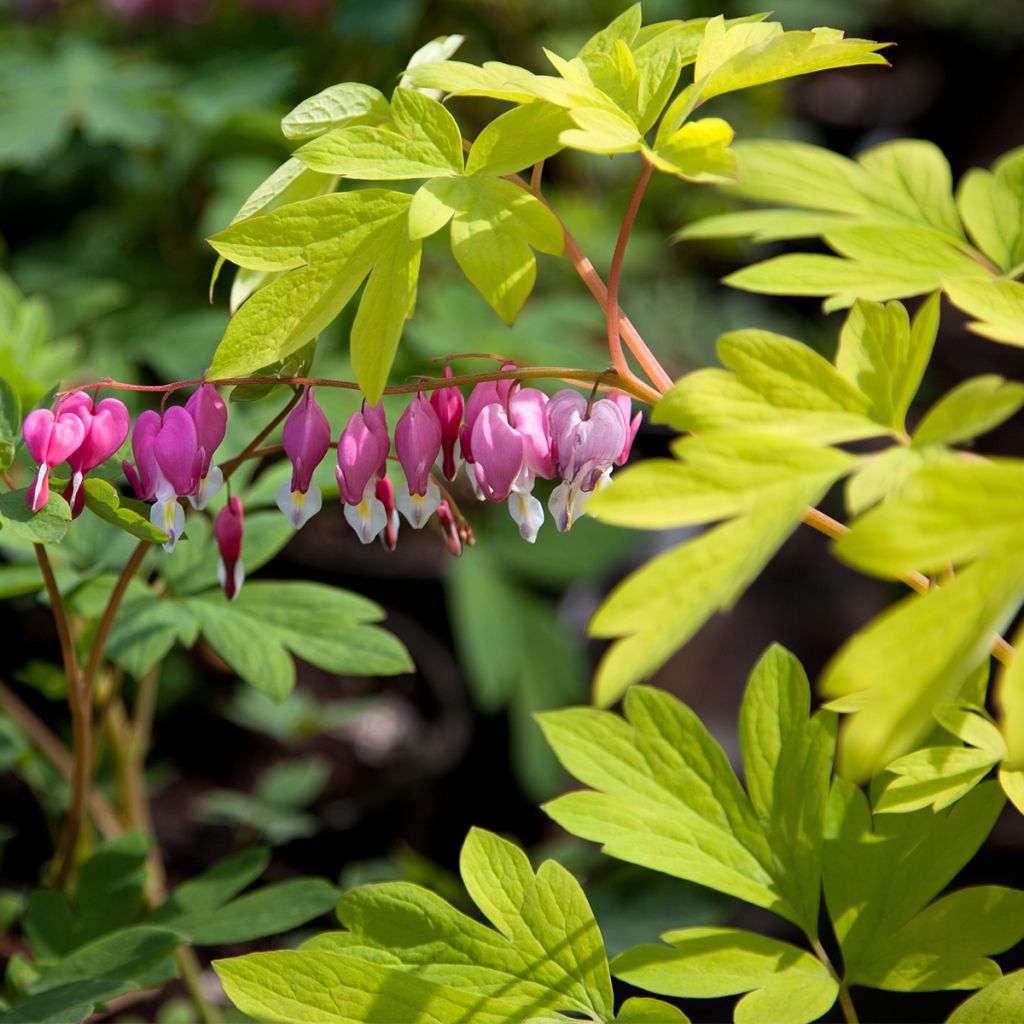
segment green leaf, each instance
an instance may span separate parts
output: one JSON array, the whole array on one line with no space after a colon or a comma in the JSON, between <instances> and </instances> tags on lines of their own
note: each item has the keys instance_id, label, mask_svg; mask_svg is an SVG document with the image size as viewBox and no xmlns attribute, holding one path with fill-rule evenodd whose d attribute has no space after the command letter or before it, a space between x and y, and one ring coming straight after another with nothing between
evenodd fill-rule
<instances>
[{"instance_id":1,"label":"green leaf","mask_svg":"<svg viewBox=\"0 0 1024 1024\"><path fill-rule=\"evenodd\" d=\"M871 815L864 793L841 779L833 786L825 851L825 896L842 950L847 982L897 991L927 991L951 988L978 988L999 976L999 967L986 957L1011 947L1024 935L1024 893L995 886L969 887L930 903L982 844L1004 804L997 783L983 783L947 811Z\"/></svg>"},{"instance_id":2,"label":"green leaf","mask_svg":"<svg viewBox=\"0 0 1024 1024\"><path fill-rule=\"evenodd\" d=\"M1007 750L1004 769L1011 772L1018 772L1024 768L1024 658L1015 655L1008 666L1002 667L995 691L995 703L999 710L1000 726ZM1024 641L1024 632L1020 628L1014 638L1015 652ZM1018 792L1017 788L1011 798L1019 808L1022 801L1017 799Z\"/></svg>"},{"instance_id":3,"label":"green leaf","mask_svg":"<svg viewBox=\"0 0 1024 1024\"><path fill-rule=\"evenodd\" d=\"M559 139L561 133L573 127L574 122L565 110L539 101L518 107L501 115L487 124L475 139L467 157L466 172L469 176L477 173L503 177L546 159L563 149Z\"/></svg>"},{"instance_id":4,"label":"green leaf","mask_svg":"<svg viewBox=\"0 0 1024 1024\"><path fill-rule=\"evenodd\" d=\"M420 265L421 244L418 240L410 241L404 232L396 231L393 244L371 271L350 332L351 361L355 378L368 402L375 404L379 401L388 378L406 320L412 316L415 305Z\"/></svg>"},{"instance_id":5,"label":"green leaf","mask_svg":"<svg viewBox=\"0 0 1024 1024\"><path fill-rule=\"evenodd\" d=\"M645 149L645 155L658 169L689 181L701 183L730 181L735 179L737 171L736 156L729 147L734 135L733 129L726 121L716 118L705 118L685 124L653 149Z\"/></svg>"},{"instance_id":6,"label":"green leaf","mask_svg":"<svg viewBox=\"0 0 1024 1024\"><path fill-rule=\"evenodd\" d=\"M391 109L392 129L361 124L336 129L302 146L296 153L297 158L313 170L361 180L396 180L456 175L463 173L461 133L453 117L442 104L416 89L397 88L392 96Z\"/></svg>"},{"instance_id":7,"label":"green leaf","mask_svg":"<svg viewBox=\"0 0 1024 1024\"><path fill-rule=\"evenodd\" d=\"M511 325L533 287L536 276L536 261L531 248L554 255L562 253L564 241L562 228L554 214L533 195L505 180L478 175L467 179L435 180L424 185L417 194L410 220L414 237L438 231L451 218L451 251L466 276L505 322Z\"/></svg>"},{"instance_id":8,"label":"green leaf","mask_svg":"<svg viewBox=\"0 0 1024 1024\"><path fill-rule=\"evenodd\" d=\"M149 841L142 831L132 831L104 843L80 868L76 891L76 903L81 923L81 940L89 940L130 924L142 908L147 875L146 860L149 853Z\"/></svg>"},{"instance_id":9,"label":"green leaf","mask_svg":"<svg viewBox=\"0 0 1024 1024\"><path fill-rule=\"evenodd\" d=\"M406 66L406 72L402 76L399 82L399 88L415 88L410 79L408 72L419 65L426 63L446 60L456 52L465 40L464 36L456 34L436 37L417 49L410 58ZM441 99L440 95L436 95L432 98ZM429 95L435 91L428 91Z\"/></svg>"},{"instance_id":10,"label":"green leaf","mask_svg":"<svg viewBox=\"0 0 1024 1024\"><path fill-rule=\"evenodd\" d=\"M171 598L157 598L147 595L136 600L126 599L110 633L105 650L106 656L138 679L162 660L178 641L187 649L194 645L200 630L200 619L187 603Z\"/></svg>"},{"instance_id":11,"label":"green leaf","mask_svg":"<svg viewBox=\"0 0 1024 1024\"><path fill-rule=\"evenodd\" d=\"M790 654L774 648L764 656L751 677L741 730L745 764L752 780L750 797L743 791L722 751L693 712L670 695L645 687L630 688L625 699L626 722L610 712L579 708L545 713L539 718L546 737L567 770L592 790L570 793L545 805L546 812L571 833L601 843L606 854L710 887L779 913L812 935L816 934L822 831L836 720L827 712L808 721L809 693L806 679Z\"/></svg>"},{"instance_id":12,"label":"green leaf","mask_svg":"<svg viewBox=\"0 0 1024 1024\"><path fill-rule=\"evenodd\" d=\"M197 876L177 886L163 903L148 914L146 920L149 924L160 924L177 929L177 921L188 915L216 911L259 877L269 864L270 855L268 849L256 847L233 855L217 862Z\"/></svg>"},{"instance_id":13,"label":"green leaf","mask_svg":"<svg viewBox=\"0 0 1024 1024\"><path fill-rule=\"evenodd\" d=\"M973 242L1004 272L1010 272L1019 261L1024 240L1024 195L1015 191L998 176L988 171L975 168L968 171L961 180L957 192L957 205L965 227Z\"/></svg>"},{"instance_id":14,"label":"green leaf","mask_svg":"<svg viewBox=\"0 0 1024 1024\"><path fill-rule=\"evenodd\" d=\"M624 1002L615 1018L616 1024L690 1024L690 1020L681 1010L663 1001L642 997L632 997Z\"/></svg>"},{"instance_id":15,"label":"green leaf","mask_svg":"<svg viewBox=\"0 0 1024 1024\"><path fill-rule=\"evenodd\" d=\"M664 529L709 522L751 512L760 500L777 496L802 479L817 481L825 477L836 478L854 465L854 458L836 449L763 434L719 434L681 439L673 444L673 451L681 460L649 459L616 473L615 486L604 489L588 500L587 513L606 523L644 529Z\"/></svg>"},{"instance_id":16,"label":"green leaf","mask_svg":"<svg viewBox=\"0 0 1024 1024\"><path fill-rule=\"evenodd\" d=\"M969 747L933 746L921 749L898 759L887 766L886 771L897 777L886 783L875 804L875 813L894 812L903 813L929 807L936 811L943 810L972 789L1001 759L990 752Z\"/></svg>"},{"instance_id":17,"label":"green leaf","mask_svg":"<svg viewBox=\"0 0 1024 1024\"><path fill-rule=\"evenodd\" d=\"M611 983L600 934L578 882L560 866L548 860L534 873L524 852L491 833L473 830L466 840L460 862L463 878L476 904L498 931L465 916L431 891L401 881L356 887L343 895L337 911L348 931L319 938L316 947L283 959L262 954L219 963L217 969L233 1002L250 1012L259 1005L276 1020L391 1021L413 1024L457 1020L498 1022L560 1009L609 1020L612 1009ZM289 997L271 996L272 979L261 968L286 977L310 978ZM330 979L328 992L311 979Z\"/></svg>"},{"instance_id":18,"label":"green leaf","mask_svg":"<svg viewBox=\"0 0 1024 1024\"><path fill-rule=\"evenodd\" d=\"M369 271L395 248L408 249L405 213L411 198L401 193L370 189L324 196L289 205L266 216L245 221L210 239L212 246L228 258L251 269L292 270L255 293L234 315L216 352L209 373L211 379L243 375L288 356L317 336L350 300ZM396 338L382 339L381 350L394 349ZM399 331L404 318L393 318L389 326ZM378 297L374 288L371 299Z\"/></svg>"},{"instance_id":19,"label":"green leaf","mask_svg":"<svg viewBox=\"0 0 1024 1024\"><path fill-rule=\"evenodd\" d=\"M837 555L859 569L882 576L899 577L914 571L935 572L987 555L1010 554L1004 550L1011 545L1017 552L1024 537L1018 512L1024 499L1024 462L1016 460L967 461L961 459L919 469L889 501L858 519L848 533L834 543Z\"/></svg>"},{"instance_id":20,"label":"green leaf","mask_svg":"<svg viewBox=\"0 0 1024 1024\"><path fill-rule=\"evenodd\" d=\"M408 69L405 78L414 87L436 89L451 95L474 96L484 96L519 103L533 102L535 95L524 87L538 77L524 68L499 62L486 62L480 67L464 62L443 60L427 62Z\"/></svg>"},{"instance_id":21,"label":"green leaf","mask_svg":"<svg viewBox=\"0 0 1024 1024\"><path fill-rule=\"evenodd\" d=\"M885 499L894 498L901 494L908 481L923 468L934 466L954 466L962 464L961 455L937 444L920 447L895 445L863 460L846 485L846 505L850 515L860 515L870 507Z\"/></svg>"},{"instance_id":22,"label":"green leaf","mask_svg":"<svg viewBox=\"0 0 1024 1024\"><path fill-rule=\"evenodd\" d=\"M968 329L984 337L1011 345L1024 346L1024 285L1016 281L1001 279L986 279L975 276L970 278L951 278L943 281L944 290L952 303L970 316L978 319L967 323Z\"/></svg>"},{"instance_id":23,"label":"green leaf","mask_svg":"<svg viewBox=\"0 0 1024 1024\"><path fill-rule=\"evenodd\" d=\"M229 226L287 204L319 196L331 190L336 180L334 176L321 174L305 167L298 159L291 157L270 175L250 194L232 219ZM210 286L211 294L219 269L219 263Z\"/></svg>"},{"instance_id":24,"label":"green leaf","mask_svg":"<svg viewBox=\"0 0 1024 1024\"><path fill-rule=\"evenodd\" d=\"M0 377L0 439L14 443L20 442L22 425L21 404L17 391L4 379Z\"/></svg>"},{"instance_id":25,"label":"green leaf","mask_svg":"<svg viewBox=\"0 0 1024 1024\"><path fill-rule=\"evenodd\" d=\"M917 446L931 444L956 444L973 438L993 429L1017 413L1024 404L1024 384L1009 382L996 375L985 375L962 382L936 402L925 414L915 431L912 443Z\"/></svg>"},{"instance_id":26,"label":"green leaf","mask_svg":"<svg viewBox=\"0 0 1024 1024\"><path fill-rule=\"evenodd\" d=\"M70 509L66 501L52 489L47 502L38 512L33 513L26 504L27 489L21 489L0 495L0 528L19 538L35 543L45 544L60 541L66 533L71 519Z\"/></svg>"},{"instance_id":27,"label":"green leaf","mask_svg":"<svg viewBox=\"0 0 1024 1024\"><path fill-rule=\"evenodd\" d=\"M227 945L288 932L333 909L337 902L338 890L321 879L304 878L270 885L238 897L218 907L190 911L170 919L174 928L189 937L194 945Z\"/></svg>"},{"instance_id":28,"label":"green leaf","mask_svg":"<svg viewBox=\"0 0 1024 1024\"><path fill-rule=\"evenodd\" d=\"M871 402L869 413L876 421L902 432L906 414L916 393L930 358L938 326L939 300L936 294L925 303L915 317L913 328L904 307L898 303L883 305L859 302L853 307L843 326L836 358L836 368L863 392Z\"/></svg>"},{"instance_id":29,"label":"green leaf","mask_svg":"<svg viewBox=\"0 0 1024 1024\"><path fill-rule=\"evenodd\" d=\"M649 991L683 998L710 998L749 993L736 1004L733 1019L739 1024L773 1020L807 1024L820 1018L833 1006L838 994L838 984L823 963L813 955L786 942L745 931L722 928L693 928L668 932L661 938L671 946L643 945L616 957L611 966L615 977Z\"/></svg>"},{"instance_id":30,"label":"green leaf","mask_svg":"<svg viewBox=\"0 0 1024 1024\"><path fill-rule=\"evenodd\" d=\"M913 595L886 611L844 645L825 669L820 690L829 698L867 691L865 706L843 724L838 769L845 777L864 781L919 744L932 728L932 711L951 699L964 679L982 660L992 644L992 637L1005 629L1024 597L1024 558L1019 550L1008 557L1003 552L974 563L946 584L923 595ZM885 505L868 516L885 513Z\"/></svg>"},{"instance_id":31,"label":"green leaf","mask_svg":"<svg viewBox=\"0 0 1024 1024\"><path fill-rule=\"evenodd\" d=\"M650 561L613 590L592 619L589 628L592 636L621 638L604 655L594 681L594 701L604 707L616 701L630 684L647 677L695 634L714 613L731 607L793 530L809 504L817 502L833 478L823 477L797 479L787 491L759 502L749 514L724 523Z\"/></svg>"},{"instance_id":32,"label":"green leaf","mask_svg":"<svg viewBox=\"0 0 1024 1024\"><path fill-rule=\"evenodd\" d=\"M730 213L719 214L696 221L680 229L671 236L671 241L681 241L701 239L748 237L755 242L769 242L818 236L824 228L851 223L851 218L841 214L832 214L821 211L783 210L743 210Z\"/></svg>"},{"instance_id":33,"label":"green leaf","mask_svg":"<svg viewBox=\"0 0 1024 1024\"><path fill-rule=\"evenodd\" d=\"M844 39L841 31L821 27L809 32L784 32L778 23L744 24L726 28L724 18L716 17L709 21L697 56L694 78L700 84L703 101L727 92L831 68L889 63L875 51L887 45L859 39Z\"/></svg>"},{"instance_id":34,"label":"green leaf","mask_svg":"<svg viewBox=\"0 0 1024 1024\"><path fill-rule=\"evenodd\" d=\"M167 541L167 535L130 508L123 506L117 491L111 484L101 478L89 477L83 483L86 507L101 519L121 529L140 540L161 544Z\"/></svg>"},{"instance_id":35,"label":"green leaf","mask_svg":"<svg viewBox=\"0 0 1024 1024\"><path fill-rule=\"evenodd\" d=\"M282 134L288 139L306 139L353 125L380 125L391 117L390 105L380 91L366 84L349 82L332 86L303 101L290 111L281 121Z\"/></svg>"},{"instance_id":36,"label":"green leaf","mask_svg":"<svg viewBox=\"0 0 1024 1024\"><path fill-rule=\"evenodd\" d=\"M1024 1017L1024 970L1017 970L991 982L956 1008L947 1019L947 1024L989 1024L996 1021L1011 1021Z\"/></svg>"}]
</instances>

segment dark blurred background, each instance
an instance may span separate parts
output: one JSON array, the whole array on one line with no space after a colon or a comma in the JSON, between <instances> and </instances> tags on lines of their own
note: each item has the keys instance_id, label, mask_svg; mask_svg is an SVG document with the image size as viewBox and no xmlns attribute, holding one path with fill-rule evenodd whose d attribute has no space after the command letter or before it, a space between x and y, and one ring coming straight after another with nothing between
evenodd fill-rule
<instances>
[{"instance_id":1,"label":"dark blurred background","mask_svg":"<svg viewBox=\"0 0 1024 1024\"><path fill-rule=\"evenodd\" d=\"M263 576L310 578L352 588L381 602L419 667L416 675L395 680L338 679L301 665L298 691L278 707L234 679L204 649L173 654L164 664L151 777L157 831L174 881L195 873L216 857L261 840L276 846L271 877L316 873L348 883L390 877L412 877L465 904L453 867L467 827L477 824L515 836L540 857L553 852L585 879L612 953L674 926L731 920L786 935L780 920L737 908L695 887L602 860L561 838L536 804L565 785L530 716L534 710L583 701L598 648L584 639L584 624L605 591L633 565L680 538L665 534L632 535L587 521L563 538L547 523L535 549L521 543L507 515L472 505L479 544L455 562L435 534L404 532L396 553L361 547L333 508L318 517L260 572ZM626 6L620 2L493 0L110 0L106 3L9 0L0 4L0 373L39 397L59 379L163 381L202 373L227 321L228 280L206 301L213 257L203 238L224 226L250 191L287 155L278 120L296 102L337 81L364 81L388 92L413 51L437 34L465 34L458 58L542 65L541 44L566 55ZM956 176L1024 142L1024 5L1014 0L778 0L773 10L787 29L826 25L893 43L891 67L836 71L715 101L739 137L799 137L850 154L891 137L931 138L946 152ZM719 285L722 274L771 252L739 242L668 245L667 236L693 218L732 207L717 192L661 176L651 187L627 256L621 303L674 375L713 361L716 336L734 327L757 326L791 334L831 354L840 318L822 316L816 302L748 296ZM839 566L820 536L801 530L731 614L714 619L654 680L692 704L731 754L736 752L735 717L744 680L764 646L779 640L802 658L812 678L840 642L898 594ZM437 239L425 252L419 304L395 368L396 381L422 371L432 356L479 349L601 369L606 363L601 315L569 268L540 256L538 287L512 332L501 325L455 268ZM566 154L549 163L545 191L600 270L605 270L636 170L632 159ZM40 763L30 772L0 774L2 877L8 892L32 885L46 857L63 789ZM53 679L54 642L47 610L24 596L5 603L3 675L61 732L67 727ZM960 317L947 310L923 400L981 371L1024 377L1023 355L963 333ZM1018 882L1023 830L1008 816L968 874L990 882ZM856 993L865 1020L935 1020L959 1000ZM345 316L320 341L315 371L345 375ZM724 13L706 2L646 0L645 21ZM468 136L499 108L485 101L459 100L453 105ZM986 441L992 451L1021 452L1020 428L1010 424ZM640 456L662 453L667 438L645 425L635 449ZM696 1019L726 1019L729 1001L686 1007ZM352 402L342 397L328 405L337 431ZM277 406L238 413L265 422ZM730 0L724 14L751 13Z\"/></svg>"}]
</instances>

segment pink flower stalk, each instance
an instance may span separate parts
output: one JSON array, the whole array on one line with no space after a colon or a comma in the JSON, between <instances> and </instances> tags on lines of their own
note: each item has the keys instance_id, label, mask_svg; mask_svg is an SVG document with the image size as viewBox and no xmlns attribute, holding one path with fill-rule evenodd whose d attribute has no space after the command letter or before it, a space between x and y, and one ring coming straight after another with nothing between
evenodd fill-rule
<instances>
[{"instance_id":1,"label":"pink flower stalk","mask_svg":"<svg viewBox=\"0 0 1024 1024\"><path fill-rule=\"evenodd\" d=\"M582 508L588 494L609 482L612 466L627 457L639 420L629 421L629 407L614 399L608 398L590 402L578 392L567 389L557 393L550 401L546 411L550 431L555 467L563 482L554 489L549 499L549 508L560 531L569 529Z\"/></svg>"},{"instance_id":2,"label":"pink flower stalk","mask_svg":"<svg viewBox=\"0 0 1024 1024\"><path fill-rule=\"evenodd\" d=\"M460 427L465 406L463 395L457 387L453 386L436 390L431 394L430 403L437 415L441 428L443 458L442 463L442 472L449 481L454 480L461 458L455 454L455 446L459 439ZM452 377L451 366L445 366L445 377Z\"/></svg>"},{"instance_id":3,"label":"pink flower stalk","mask_svg":"<svg viewBox=\"0 0 1024 1024\"><path fill-rule=\"evenodd\" d=\"M28 451L39 466L38 475L26 494L26 503L33 512L37 512L47 504L49 496L49 470L69 458L80 446L85 438L86 428L81 419L72 412L60 411L56 414L50 409L38 409L28 414L23 423L23 434Z\"/></svg>"},{"instance_id":4,"label":"pink flower stalk","mask_svg":"<svg viewBox=\"0 0 1024 1024\"><path fill-rule=\"evenodd\" d=\"M226 432L227 418L226 405L213 384L205 383L195 391L185 404L185 408L192 417L196 427L197 441L202 458L200 478L196 493L189 495L189 501L195 509L203 509L211 498L223 485L223 474L219 467L212 466L213 455L223 440Z\"/></svg>"},{"instance_id":5,"label":"pink flower stalk","mask_svg":"<svg viewBox=\"0 0 1024 1024\"><path fill-rule=\"evenodd\" d=\"M147 410L138 417L133 431L132 446L138 473L126 462L122 467L136 494L143 500L155 500L150 517L152 523L168 535L168 540L164 545L166 551L172 552L177 541L184 531L184 511L177 499L182 496L195 495L200 485L204 456L199 446L196 425L192 416L183 406L174 406L166 410L162 418L155 411Z\"/></svg>"},{"instance_id":6,"label":"pink flower stalk","mask_svg":"<svg viewBox=\"0 0 1024 1024\"><path fill-rule=\"evenodd\" d=\"M290 482L283 482L277 494L277 505L295 529L299 529L322 508L322 494L320 488L311 483L312 474L323 460L330 447L330 426L323 411L316 401L311 388L307 388L302 398L290 414L283 429L283 449L292 463L293 470Z\"/></svg>"},{"instance_id":7,"label":"pink flower stalk","mask_svg":"<svg viewBox=\"0 0 1024 1024\"><path fill-rule=\"evenodd\" d=\"M220 554L217 568L219 580L228 600L234 600L242 587L245 577L244 567L241 557L241 550L243 535L243 509L241 499L237 496L232 496L215 518L214 533Z\"/></svg>"},{"instance_id":8,"label":"pink flower stalk","mask_svg":"<svg viewBox=\"0 0 1024 1024\"><path fill-rule=\"evenodd\" d=\"M390 516L376 493L376 484L386 474L386 462L391 446L383 405L369 406L364 400L361 410L351 416L338 442L336 475L341 500L345 507L345 517L364 544L369 543L389 524Z\"/></svg>"},{"instance_id":9,"label":"pink flower stalk","mask_svg":"<svg viewBox=\"0 0 1024 1024\"><path fill-rule=\"evenodd\" d=\"M118 451L127 436L130 426L130 416L124 404L117 399L109 398L104 399L94 406L92 398L84 392L75 392L67 397L60 405L60 410L78 416L85 428L85 436L80 447L67 458L73 474L63 495L72 509L72 518L77 518L84 506L84 492L80 489L86 473L100 465Z\"/></svg>"},{"instance_id":10,"label":"pink flower stalk","mask_svg":"<svg viewBox=\"0 0 1024 1024\"><path fill-rule=\"evenodd\" d=\"M414 529L421 529L440 504L440 491L431 477L431 471L442 450L442 429L439 417L429 400L421 393L411 401L397 423L395 431L395 450L406 477L407 487L399 489L395 503Z\"/></svg>"}]
</instances>

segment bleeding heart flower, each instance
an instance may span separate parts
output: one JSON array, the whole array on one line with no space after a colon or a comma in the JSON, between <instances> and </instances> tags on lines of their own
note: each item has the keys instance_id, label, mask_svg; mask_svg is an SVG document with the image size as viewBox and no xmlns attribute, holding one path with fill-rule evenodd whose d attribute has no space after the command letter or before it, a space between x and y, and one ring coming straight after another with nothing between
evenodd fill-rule
<instances>
[{"instance_id":1,"label":"bleeding heart flower","mask_svg":"<svg viewBox=\"0 0 1024 1024\"><path fill-rule=\"evenodd\" d=\"M84 505L84 493L81 489L85 474L100 465L118 451L127 436L130 426L130 416L124 404L117 399L109 398L103 399L94 407L92 398L84 392L76 392L67 397L61 405L61 412L69 412L79 417L85 427L85 436L81 445L67 460L73 474L64 495L72 509L72 518L77 518Z\"/></svg>"},{"instance_id":2,"label":"bleeding heart flower","mask_svg":"<svg viewBox=\"0 0 1024 1024\"><path fill-rule=\"evenodd\" d=\"M243 509L241 499L233 495L215 518L214 531L220 555L217 568L219 580L228 600L234 600L241 588L245 578L244 566L241 557L241 551L243 536Z\"/></svg>"},{"instance_id":3,"label":"bleeding heart flower","mask_svg":"<svg viewBox=\"0 0 1024 1024\"><path fill-rule=\"evenodd\" d=\"M431 471L442 449L442 428L438 415L424 393L419 393L409 404L399 419L395 429L395 450L406 477L409 495L421 497L426 496Z\"/></svg>"},{"instance_id":4,"label":"bleeding heart flower","mask_svg":"<svg viewBox=\"0 0 1024 1024\"><path fill-rule=\"evenodd\" d=\"M23 423L23 435L29 452L39 466L39 472L33 484L26 493L26 504L34 513L45 506L49 497L49 482L48 475L51 468L66 460L76 452L85 438L86 427L81 418L71 412L60 411L56 414L48 409L38 409L28 414Z\"/></svg>"},{"instance_id":5,"label":"bleeding heart flower","mask_svg":"<svg viewBox=\"0 0 1024 1024\"><path fill-rule=\"evenodd\" d=\"M457 387L453 386L436 390L431 394L430 402L438 418L442 433L442 449L443 455L442 470L447 480L454 480L459 464L459 458L455 453L455 445L459 439L460 427L465 405L463 395ZM452 377L451 366L445 366L445 377Z\"/></svg>"},{"instance_id":6,"label":"bleeding heart flower","mask_svg":"<svg viewBox=\"0 0 1024 1024\"><path fill-rule=\"evenodd\" d=\"M285 424L282 437L284 451L292 462L293 470L290 482L283 482L277 494L277 505L295 529L300 528L323 507L321 489L311 483L312 474L323 460L330 447L330 427L325 415L313 396L312 388L307 388L301 400L292 411Z\"/></svg>"},{"instance_id":7,"label":"bleeding heart flower","mask_svg":"<svg viewBox=\"0 0 1024 1024\"><path fill-rule=\"evenodd\" d=\"M389 525L394 508L393 488L385 493L390 495L390 512L377 495L377 482L385 477L387 456L390 450L390 442L383 405L369 406L364 400L361 410L351 416L338 442L336 477L346 520L353 528L363 543L369 543Z\"/></svg>"},{"instance_id":8,"label":"bleeding heart flower","mask_svg":"<svg viewBox=\"0 0 1024 1024\"><path fill-rule=\"evenodd\" d=\"M203 509L211 498L223 486L223 475L221 469L212 465L214 453L224 439L227 422L227 409L214 384L205 383L195 391L184 406L195 423L198 447L201 454L201 464L199 480L195 494L189 494L189 501L195 509Z\"/></svg>"}]
</instances>

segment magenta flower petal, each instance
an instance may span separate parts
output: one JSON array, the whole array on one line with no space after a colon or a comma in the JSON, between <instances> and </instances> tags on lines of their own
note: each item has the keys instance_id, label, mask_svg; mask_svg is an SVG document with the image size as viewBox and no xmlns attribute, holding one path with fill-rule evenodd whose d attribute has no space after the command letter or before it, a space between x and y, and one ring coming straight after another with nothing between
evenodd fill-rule
<instances>
[{"instance_id":1,"label":"magenta flower petal","mask_svg":"<svg viewBox=\"0 0 1024 1024\"><path fill-rule=\"evenodd\" d=\"M468 462L473 462L472 447L472 434L477 418L485 407L491 404L504 405L513 386L517 382L509 380L483 382L475 386L465 404L463 425L460 432L460 445L462 457ZM502 369L513 368L510 364Z\"/></svg>"},{"instance_id":2,"label":"magenta flower petal","mask_svg":"<svg viewBox=\"0 0 1024 1024\"><path fill-rule=\"evenodd\" d=\"M436 412L426 397L421 393L411 401L399 419L395 429L395 450L406 477L409 493L413 495L422 496L426 494L431 470L442 448L442 427Z\"/></svg>"},{"instance_id":3,"label":"magenta flower petal","mask_svg":"<svg viewBox=\"0 0 1024 1024\"><path fill-rule=\"evenodd\" d=\"M526 462L532 474L549 480L556 474L551 448L551 437L546 416L547 396L536 388L521 388L513 393L508 401L510 424L523 436Z\"/></svg>"},{"instance_id":4,"label":"magenta flower petal","mask_svg":"<svg viewBox=\"0 0 1024 1024\"><path fill-rule=\"evenodd\" d=\"M200 482L203 457L199 449L196 425L192 416L183 406L173 406L164 413L162 424L153 442L153 449L158 467L176 495L182 496L194 493Z\"/></svg>"},{"instance_id":5,"label":"magenta flower petal","mask_svg":"<svg viewBox=\"0 0 1024 1024\"><path fill-rule=\"evenodd\" d=\"M227 422L227 410L226 405L213 384L206 383L196 390L184 405L193 420L196 428L197 444L202 453L202 459L200 477L204 478L209 474L214 453L224 439Z\"/></svg>"},{"instance_id":6,"label":"magenta flower petal","mask_svg":"<svg viewBox=\"0 0 1024 1024\"><path fill-rule=\"evenodd\" d=\"M291 412L285 424L282 437L284 450L292 463L291 491L305 494L309 489L313 472L323 460L330 447L330 427L326 416L314 398L312 389L307 389L302 399Z\"/></svg>"},{"instance_id":7,"label":"magenta flower petal","mask_svg":"<svg viewBox=\"0 0 1024 1024\"><path fill-rule=\"evenodd\" d=\"M564 389L557 392L549 401L545 410L550 433L553 464L558 475L564 478L572 460L575 445L577 429L586 412L587 400L580 392L570 389Z\"/></svg>"},{"instance_id":8,"label":"magenta flower petal","mask_svg":"<svg viewBox=\"0 0 1024 1024\"><path fill-rule=\"evenodd\" d=\"M460 390L455 386L435 390L429 399L441 425L443 458L442 470L447 480L453 480L457 471L457 465L455 461L455 445L459 438L461 422L465 406L465 401ZM445 366L445 377L452 377L452 371L450 366Z\"/></svg>"},{"instance_id":9,"label":"magenta flower petal","mask_svg":"<svg viewBox=\"0 0 1024 1024\"><path fill-rule=\"evenodd\" d=\"M38 409L28 414L23 424L23 435L28 449L33 458L40 466L53 467L68 459L81 445L85 437L86 427L78 416L72 413L60 413L56 415L49 409Z\"/></svg>"},{"instance_id":10,"label":"magenta flower petal","mask_svg":"<svg viewBox=\"0 0 1024 1024\"><path fill-rule=\"evenodd\" d=\"M116 399L108 398L102 400L91 413L85 438L81 446L68 460L73 472L84 474L100 465L118 451L127 436L130 426L130 416L124 404Z\"/></svg>"},{"instance_id":11,"label":"magenta flower petal","mask_svg":"<svg viewBox=\"0 0 1024 1024\"><path fill-rule=\"evenodd\" d=\"M627 427L627 438L624 448L616 460L616 465L624 465L628 460L632 445L642 420L642 413L638 412L631 419L632 411L632 406L630 397L620 392L613 392L608 398L617 405Z\"/></svg>"},{"instance_id":12,"label":"magenta flower petal","mask_svg":"<svg viewBox=\"0 0 1024 1024\"><path fill-rule=\"evenodd\" d=\"M358 506L362 500L368 484L373 479L378 479L385 474L387 456L390 450L390 443L383 406L370 407L364 400L362 409L351 416L339 440L337 452L338 468L337 478L342 502L347 505Z\"/></svg>"},{"instance_id":13,"label":"magenta flower petal","mask_svg":"<svg viewBox=\"0 0 1024 1024\"><path fill-rule=\"evenodd\" d=\"M489 404L481 411L473 427L472 446L475 457L475 476L484 495L489 501L501 501L506 499L524 466L525 458L525 446L523 438L509 423L504 408L498 404Z\"/></svg>"},{"instance_id":14,"label":"magenta flower petal","mask_svg":"<svg viewBox=\"0 0 1024 1024\"><path fill-rule=\"evenodd\" d=\"M618 406L611 400L603 399L592 404L589 417L581 422L577 428L575 445L570 467L570 474L564 478L576 482L584 492L591 491L603 473L613 465L626 446L628 434L628 427Z\"/></svg>"},{"instance_id":15,"label":"magenta flower petal","mask_svg":"<svg viewBox=\"0 0 1024 1024\"><path fill-rule=\"evenodd\" d=\"M243 536L243 507L239 497L233 496L217 515L214 526L214 532L220 555L218 563L218 576L227 598L233 601L244 582L244 570L241 558L241 552Z\"/></svg>"},{"instance_id":16,"label":"magenta flower petal","mask_svg":"<svg viewBox=\"0 0 1024 1024\"><path fill-rule=\"evenodd\" d=\"M163 475L156 458L154 443L161 426L161 417L155 410L146 410L137 417L132 433L132 450L138 473L129 474L126 468L126 475L141 500L152 500L165 483Z\"/></svg>"}]
</instances>

